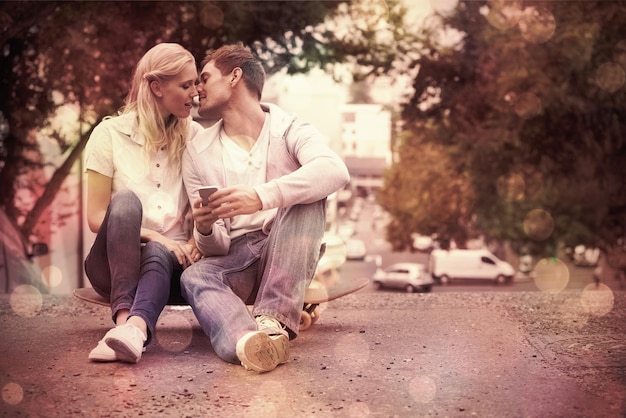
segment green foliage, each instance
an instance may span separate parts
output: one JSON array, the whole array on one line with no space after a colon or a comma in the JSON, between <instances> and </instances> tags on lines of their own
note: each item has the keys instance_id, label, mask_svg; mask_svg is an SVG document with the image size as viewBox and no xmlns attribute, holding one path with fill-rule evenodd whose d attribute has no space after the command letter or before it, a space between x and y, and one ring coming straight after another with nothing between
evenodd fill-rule
<instances>
[{"instance_id":1,"label":"green foliage","mask_svg":"<svg viewBox=\"0 0 626 418\"><path fill-rule=\"evenodd\" d=\"M444 29L464 36L454 45L441 44L431 37L429 51L411 64L420 70L414 80L415 95L403 108L406 140L391 173L412 173L402 186L393 174L388 177L383 195L392 196L401 189L414 191L411 208L390 198L383 199L384 206L414 232L438 234L459 240L478 234L512 243L514 248L531 247L538 253L553 253L559 245L600 245L608 252L615 248L626 233L626 135L626 89L623 78L626 67L626 43L622 29L626 24L626 6L620 1L559 1L522 3L514 2L461 1L453 13L430 21L432 34ZM423 213L430 206L437 214L445 213L447 219ZM433 179L439 179L437 194L433 195ZM461 207L471 211L471 216L459 211ZM436 146L441 157L431 155Z\"/></svg>"}]
</instances>

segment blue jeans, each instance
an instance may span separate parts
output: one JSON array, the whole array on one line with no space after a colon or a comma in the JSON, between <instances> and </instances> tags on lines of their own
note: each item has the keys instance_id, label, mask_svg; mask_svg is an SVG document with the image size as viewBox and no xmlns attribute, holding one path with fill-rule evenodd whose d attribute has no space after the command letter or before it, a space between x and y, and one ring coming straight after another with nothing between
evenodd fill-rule
<instances>
[{"instance_id":1,"label":"blue jeans","mask_svg":"<svg viewBox=\"0 0 626 418\"><path fill-rule=\"evenodd\" d=\"M305 292L314 274L320 254L321 243L325 227L325 199L314 203L279 209L268 234L262 231L252 232L232 240L228 255L206 257L184 270L181 279L183 296L190 304L204 332L209 336L213 349L219 357L226 361L237 364L236 343L246 332L258 330L254 317L265 314L274 317L286 326L291 338L297 337ZM246 305L253 305L252 314Z\"/></svg>"},{"instance_id":2,"label":"blue jeans","mask_svg":"<svg viewBox=\"0 0 626 418\"><path fill-rule=\"evenodd\" d=\"M157 242L149 242L142 244L140 234L142 219L142 203L132 191L124 190L114 195L108 207L107 212L90 251L84 262L85 271L95 291L110 301L113 322L120 310L128 309L131 316L138 316L146 322L148 329L147 345L154 334L157 320L167 303L179 303L183 300L180 294L180 279L183 269L173 253Z\"/></svg>"}]
</instances>

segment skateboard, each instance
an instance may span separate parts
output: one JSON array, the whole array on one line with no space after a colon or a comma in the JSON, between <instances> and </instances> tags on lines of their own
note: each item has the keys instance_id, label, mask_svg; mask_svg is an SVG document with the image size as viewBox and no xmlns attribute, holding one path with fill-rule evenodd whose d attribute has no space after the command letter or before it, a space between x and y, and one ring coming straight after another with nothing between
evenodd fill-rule
<instances>
[{"instance_id":1,"label":"skateboard","mask_svg":"<svg viewBox=\"0 0 626 418\"><path fill-rule=\"evenodd\" d=\"M77 288L73 290L73 295L77 298L84 301L108 307L110 304L109 300L104 298L100 295L92 288L86 287L81 288ZM188 305L185 301L168 301L167 305L176 306L183 306Z\"/></svg>"},{"instance_id":2,"label":"skateboard","mask_svg":"<svg viewBox=\"0 0 626 418\"><path fill-rule=\"evenodd\" d=\"M85 288L77 288L73 290L73 295L77 298L84 301L97 304L103 306L110 306L109 301L104 298L100 295L92 288L83 287Z\"/></svg>"},{"instance_id":3,"label":"skateboard","mask_svg":"<svg viewBox=\"0 0 626 418\"><path fill-rule=\"evenodd\" d=\"M319 319L320 314L319 309L319 305L342 297L361 289L369 283L369 279L362 279L358 281L353 281L339 280L327 286L314 278L305 293L304 302L304 306L301 313L300 328L301 331L306 330Z\"/></svg>"},{"instance_id":4,"label":"skateboard","mask_svg":"<svg viewBox=\"0 0 626 418\"><path fill-rule=\"evenodd\" d=\"M366 279L357 282L339 281L327 287L320 282L314 279L305 293L303 309L301 313L300 330L306 330L319 319L319 305L347 295L361 289L367 285L370 280ZM78 299L103 306L110 306L109 301L97 293L93 288L84 287L73 289L73 295ZM187 303L167 303L171 305L187 305Z\"/></svg>"}]
</instances>

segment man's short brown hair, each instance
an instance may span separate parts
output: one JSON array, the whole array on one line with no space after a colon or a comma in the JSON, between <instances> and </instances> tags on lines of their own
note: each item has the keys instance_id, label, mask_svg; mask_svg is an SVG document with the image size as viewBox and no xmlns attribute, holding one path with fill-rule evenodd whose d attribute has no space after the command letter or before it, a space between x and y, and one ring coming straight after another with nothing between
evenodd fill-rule
<instances>
[{"instance_id":1,"label":"man's short brown hair","mask_svg":"<svg viewBox=\"0 0 626 418\"><path fill-rule=\"evenodd\" d=\"M225 45L215 50L209 51L201 64L203 68L207 63L212 62L222 75L229 74L234 68L239 67L243 73L243 79L246 86L251 92L256 92L260 101L262 95L265 79L265 72L261 64L248 47L245 46L240 42L233 44Z\"/></svg>"}]
</instances>

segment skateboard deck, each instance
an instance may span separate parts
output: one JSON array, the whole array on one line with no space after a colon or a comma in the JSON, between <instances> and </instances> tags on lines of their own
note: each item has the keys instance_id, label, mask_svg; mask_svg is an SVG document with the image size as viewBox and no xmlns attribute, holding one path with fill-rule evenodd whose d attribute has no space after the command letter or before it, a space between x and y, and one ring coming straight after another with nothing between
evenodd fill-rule
<instances>
[{"instance_id":1,"label":"skateboard deck","mask_svg":"<svg viewBox=\"0 0 626 418\"><path fill-rule=\"evenodd\" d=\"M307 329L319 319L320 314L319 309L319 305L336 299L357 291L363 288L369 283L369 279L364 279L357 281L353 281L339 280L328 287L314 279L306 291L304 299L304 306L301 313L300 330L303 331Z\"/></svg>"},{"instance_id":2,"label":"skateboard deck","mask_svg":"<svg viewBox=\"0 0 626 418\"><path fill-rule=\"evenodd\" d=\"M73 295L77 298L84 301L104 306L110 306L109 301L104 298L96 292L93 288L89 288L85 287L86 288L77 288L73 290Z\"/></svg>"},{"instance_id":3,"label":"skateboard deck","mask_svg":"<svg viewBox=\"0 0 626 418\"><path fill-rule=\"evenodd\" d=\"M319 314L318 306L322 304L344 296L359 290L367 285L370 280L366 279L359 281L340 281L328 287L325 286L316 280L313 280L305 293L303 309L301 315L300 330L306 330L319 319ZM103 306L110 306L109 301L101 296L93 288L86 287L73 289L73 295L78 299ZM174 303L171 305L186 305L186 303Z\"/></svg>"},{"instance_id":4,"label":"skateboard deck","mask_svg":"<svg viewBox=\"0 0 626 418\"><path fill-rule=\"evenodd\" d=\"M83 287L85 288L77 288L73 290L73 295L77 298L87 302L93 303L104 306L110 306L110 302L97 293L93 288ZM187 305L187 303L182 301L178 302L168 301L168 305L176 306Z\"/></svg>"},{"instance_id":5,"label":"skateboard deck","mask_svg":"<svg viewBox=\"0 0 626 418\"><path fill-rule=\"evenodd\" d=\"M358 281L352 281L340 280L339 283L332 284L331 286L326 286L314 279L309 286L305 294L304 301L305 304L318 304L325 303L352 293L363 288L369 283L369 279L365 279Z\"/></svg>"}]
</instances>

